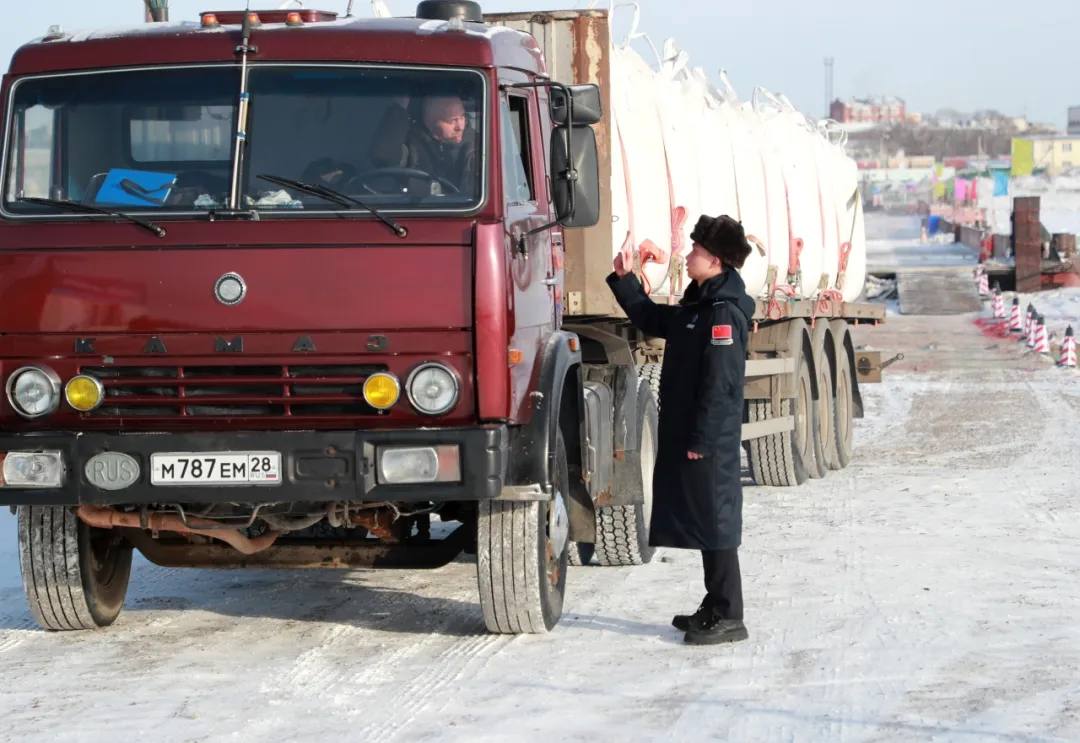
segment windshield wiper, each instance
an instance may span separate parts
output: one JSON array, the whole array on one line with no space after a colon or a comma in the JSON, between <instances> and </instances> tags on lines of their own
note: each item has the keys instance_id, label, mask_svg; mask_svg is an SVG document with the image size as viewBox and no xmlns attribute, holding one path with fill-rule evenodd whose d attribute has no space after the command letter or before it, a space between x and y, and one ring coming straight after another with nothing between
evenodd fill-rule
<instances>
[{"instance_id":1,"label":"windshield wiper","mask_svg":"<svg viewBox=\"0 0 1080 743\"><path fill-rule=\"evenodd\" d=\"M400 238L405 238L408 234L408 229L382 214L373 207L360 200L325 186L313 184L269 174L261 174L256 177L272 183L320 197L330 202L349 210L359 207L367 211L387 226Z\"/></svg>"},{"instance_id":2,"label":"windshield wiper","mask_svg":"<svg viewBox=\"0 0 1080 743\"><path fill-rule=\"evenodd\" d=\"M167 233L165 229L156 223L150 222L121 211L113 210L72 201L37 197L22 197L16 201L48 206L73 212L92 214L98 214L119 217L150 231L160 238L164 238Z\"/></svg>"}]
</instances>

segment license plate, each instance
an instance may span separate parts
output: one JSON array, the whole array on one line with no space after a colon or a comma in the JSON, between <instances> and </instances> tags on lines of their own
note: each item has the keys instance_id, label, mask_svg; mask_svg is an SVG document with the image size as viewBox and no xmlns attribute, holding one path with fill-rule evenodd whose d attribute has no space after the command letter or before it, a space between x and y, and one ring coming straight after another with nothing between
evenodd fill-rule
<instances>
[{"instance_id":1,"label":"license plate","mask_svg":"<svg viewBox=\"0 0 1080 743\"><path fill-rule=\"evenodd\" d=\"M151 484L156 486L207 485L221 486L234 485L275 486L281 484L281 454L277 452L179 452L151 454Z\"/></svg>"}]
</instances>

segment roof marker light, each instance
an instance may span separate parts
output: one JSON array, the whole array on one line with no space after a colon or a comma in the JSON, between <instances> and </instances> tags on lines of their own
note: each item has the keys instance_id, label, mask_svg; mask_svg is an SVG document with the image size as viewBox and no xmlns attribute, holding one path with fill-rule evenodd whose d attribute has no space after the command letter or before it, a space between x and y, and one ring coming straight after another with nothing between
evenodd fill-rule
<instances>
[{"instance_id":1,"label":"roof marker light","mask_svg":"<svg viewBox=\"0 0 1080 743\"><path fill-rule=\"evenodd\" d=\"M287 26L294 27L304 26L304 22L300 12L292 11L287 14L285 22Z\"/></svg>"},{"instance_id":2,"label":"roof marker light","mask_svg":"<svg viewBox=\"0 0 1080 743\"><path fill-rule=\"evenodd\" d=\"M203 13L201 17L201 26L204 28L217 28L221 25L217 16L215 13Z\"/></svg>"}]
</instances>

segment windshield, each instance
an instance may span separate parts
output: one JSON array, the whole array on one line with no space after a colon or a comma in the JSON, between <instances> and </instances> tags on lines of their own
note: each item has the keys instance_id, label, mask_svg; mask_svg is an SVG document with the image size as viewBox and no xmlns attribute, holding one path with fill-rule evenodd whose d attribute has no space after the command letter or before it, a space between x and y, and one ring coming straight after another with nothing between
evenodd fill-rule
<instances>
[{"instance_id":1,"label":"windshield","mask_svg":"<svg viewBox=\"0 0 1080 743\"><path fill-rule=\"evenodd\" d=\"M341 207L319 196L271 183L259 176L268 175L328 187L384 210L467 211L478 206L483 197L482 150L484 79L478 72L365 67L264 66L252 67L250 74L251 107L243 163L240 208L272 212L339 211ZM238 68L228 67L147 70L31 78L17 84L13 94L5 178L5 210L12 215L54 214L58 208L19 199L45 198L130 211L197 212L227 208L232 167L240 77Z\"/></svg>"}]
</instances>

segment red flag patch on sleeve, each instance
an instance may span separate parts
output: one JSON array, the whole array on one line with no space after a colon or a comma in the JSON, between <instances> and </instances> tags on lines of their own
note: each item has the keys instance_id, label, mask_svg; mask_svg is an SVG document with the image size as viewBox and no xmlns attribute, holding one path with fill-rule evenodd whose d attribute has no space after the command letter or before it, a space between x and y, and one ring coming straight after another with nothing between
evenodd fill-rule
<instances>
[{"instance_id":1,"label":"red flag patch on sleeve","mask_svg":"<svg viewBox=\"0 0 1080 743\"><path fill-rule=\"evenodd\" d=\"M732 325L713 325L711 332L711 341L713 345L733 345Z\"/></svg>"}]
</instances>

